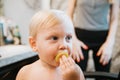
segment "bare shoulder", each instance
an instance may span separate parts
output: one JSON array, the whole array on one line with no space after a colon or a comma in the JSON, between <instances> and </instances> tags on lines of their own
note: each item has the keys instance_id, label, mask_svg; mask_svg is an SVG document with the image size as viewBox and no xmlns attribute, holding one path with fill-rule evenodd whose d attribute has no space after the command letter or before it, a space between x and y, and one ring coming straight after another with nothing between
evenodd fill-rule
<instances>
[{"instance_id":1,"label":"bare shoulder","mask_svg":"<svg viewBox=\"0 0 120 80\"><path fill-rule=\"evenodd\" d=\"M40 78L44 76L41 75L44 73L41 69L41 66L39 66L39 61L35 61L34 63L27 65L21 68L17 75L16 80L41 80L39 79L43 80Z\"/></svg>"},{"instance_id":2,"label":"bare shoulder","mask_svg":"<svg viewBox=\"0 0 120 80\"><path fill-rule=\"evenodd\" d=\"M27 66L22 67L19 71L16 77L16 80L25 80L28 72L29 72L30 68L30 65L25 65Z\"/></svg>"}]
</instances>

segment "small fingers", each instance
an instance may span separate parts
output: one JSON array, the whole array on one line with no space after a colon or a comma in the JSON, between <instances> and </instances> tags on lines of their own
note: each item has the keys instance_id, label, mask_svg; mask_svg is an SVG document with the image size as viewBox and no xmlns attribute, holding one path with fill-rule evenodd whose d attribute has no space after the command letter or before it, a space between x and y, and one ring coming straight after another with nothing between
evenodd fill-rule
<instances>
[{"instance_id":1,"label":"small fingers","mask_svg":"<svg viewBox=\"0 0 120 80\"><path fill-rule=\"evenodd\" d=\"M74 60L70 57L68 57L68 58L63 55L60 60L60 66L62 70L64 70L74 64L75 64Z\"/></svg>"}]
</instances>

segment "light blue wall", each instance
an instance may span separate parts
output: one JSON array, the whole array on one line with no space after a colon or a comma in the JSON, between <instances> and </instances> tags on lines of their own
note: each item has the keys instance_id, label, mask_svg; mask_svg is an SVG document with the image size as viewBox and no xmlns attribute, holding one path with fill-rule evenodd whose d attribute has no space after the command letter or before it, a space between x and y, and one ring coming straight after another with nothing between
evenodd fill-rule
<instances>
[{"instance_id":1,"label":"light blue wall","mask_svg":"<svg viewBox=\"0 0 120 80\"><path fill-rule=\"evenodd\" d=\"M13 20L19 27L21 35L22 44L28 44L28 28L29 22L34 13L37 11L41 9L49 9L49 0L42 0L44 1L40 0L38 1L42 1L36 5L39 5L40 3L41 7L42 8L38 8L38 10L37 9L35 10L31 9L28 5L26 5L25 0L7 0L3 0L4 6L4 13L5 17L7 17ZM26 1L30 1L33 2L36 0L26 0Z\"/></svg>"}]
</instances>

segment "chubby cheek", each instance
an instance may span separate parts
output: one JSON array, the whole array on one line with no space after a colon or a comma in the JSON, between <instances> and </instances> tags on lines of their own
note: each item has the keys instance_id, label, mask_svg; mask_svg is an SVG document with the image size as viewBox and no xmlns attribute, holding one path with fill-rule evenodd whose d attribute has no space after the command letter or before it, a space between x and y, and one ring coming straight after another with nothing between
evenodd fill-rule
<instances>
[{"instance_id":1,"label":"chubby cheek","mask_svg":"<svg viewBox=\"0 0 120 80\"><path fill-rule=\"evenodd\" d=\"M41 56L45 58L47 58L47 61L49 59L50 60L54 59L54 55L55 56L57 51L56 48L57 47L49 46L46 44L43 45L40 45L36 48L39 48L38 51L39 56Z\"/></svg>"},{"instance_id":2,"label":"chubby cheek","mask_svg":"<svg viewBox=\"0 0 120 80\"><path fill-rule=\"evenodd\" d=\"M57 48L53 46L47 47L49 49L45 49L48 50L46 52L49 56L53 56L54 57L55 56L57 52Z\"/></svg>"}]
</instances>

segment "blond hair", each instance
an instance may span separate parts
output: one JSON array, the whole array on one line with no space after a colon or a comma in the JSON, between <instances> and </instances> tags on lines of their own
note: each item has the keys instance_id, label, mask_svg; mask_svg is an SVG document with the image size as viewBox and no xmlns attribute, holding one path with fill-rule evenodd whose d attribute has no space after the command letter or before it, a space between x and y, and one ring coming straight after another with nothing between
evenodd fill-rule
<instances>
[{"instance_id":1,"label":"blond hair","mask_svg":"<svg viewBox=\"0 0 120 80\"><path fill-rule=\"evenodd\" d=\"M29 34L30 36L35 37L36 37L37 33L38 32L42 29L46 29L46 28L55 26L56 25L67 21L71 19L65 19L69 17L68 16L64 14L64 12L57 10L49 10L47 11L40 11L35 14L32 18L30 23Z\"/></svg>"}]
</instances>

